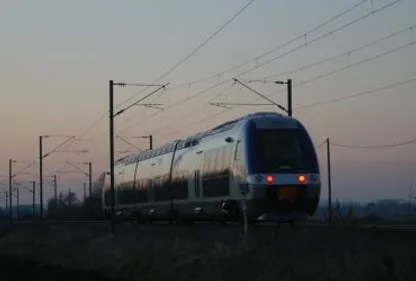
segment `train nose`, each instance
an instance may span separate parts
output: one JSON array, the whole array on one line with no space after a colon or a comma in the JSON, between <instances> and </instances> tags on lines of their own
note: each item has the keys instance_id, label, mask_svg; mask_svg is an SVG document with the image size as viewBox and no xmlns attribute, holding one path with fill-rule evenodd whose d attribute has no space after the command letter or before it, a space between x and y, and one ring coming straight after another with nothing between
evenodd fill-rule
<instances>
[{"instance_id":1,"label":"train nose","mask_svg":"<svg viewBox=\"0 0 416 281\"><path fill-rule=\"evenodd\" d=\"M266 217L282 215L285 217L289 217L293 216L303 218L307 214L311 215L315 211L314 207L317 199L313 196L311 197L308 190L312 186L304 185L287 185L283 186L275 185L265 185L265 191L261 197L256 197L261 201L260 214L268 214Z\"/></svg>"}]
</instances>

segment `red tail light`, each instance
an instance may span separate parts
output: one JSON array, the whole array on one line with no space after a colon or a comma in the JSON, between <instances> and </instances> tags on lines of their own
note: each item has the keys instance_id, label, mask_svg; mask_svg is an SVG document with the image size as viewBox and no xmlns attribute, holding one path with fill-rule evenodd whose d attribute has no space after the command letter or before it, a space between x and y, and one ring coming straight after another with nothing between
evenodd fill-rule
<instances>
[{"instance_id":1,"label":"red tail light","mask_svg":"<svg viewBox=\"0 0 416 281\"><path fill-rule=\"evenodd\" d=\"M298 178L299 182L304 183L306 182L306 177L303 175L299 175Z\"/></svg>"},{"instance_id":2,"label":"red tail light","mask_svg":"<svg viewBox=\"0 0 416 281\"><path fill-rule=\"evenodd\" d=\"M275 180L273 175L270 175L266 176L266 181L269 183L273 183L274 181Z\"/></svg>"}]
</instances>

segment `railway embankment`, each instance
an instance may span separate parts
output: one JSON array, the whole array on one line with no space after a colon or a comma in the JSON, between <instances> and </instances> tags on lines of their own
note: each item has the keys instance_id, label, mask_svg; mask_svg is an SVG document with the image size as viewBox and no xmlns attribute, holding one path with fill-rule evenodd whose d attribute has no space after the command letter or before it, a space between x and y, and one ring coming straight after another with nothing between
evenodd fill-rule
<instances>
[{"instance_id":1,"label":"railway embankment","mask_svg":"<svg viewBox=\"0 0 416 281\"><path fill-rule=\"evenodd\" d=\"M416 269L413 264L416 259L414 232L386 231L340 227L300 227L294 230L286 227L277 233L269 227L252 229L248 237L242 235L241 228L232 227L194 226L185 227L117 225L115 235L109 235L108 226L104 224L90 225L46 225L42 226L26 225L15 226L0 239L0 261L9 260L8 270L19 267L16 274L27 266L45 274L43 266L49 265L51 274L85 274L98 275L119 280L326 280L416 280Z\"/></svg>"}]
</instances>

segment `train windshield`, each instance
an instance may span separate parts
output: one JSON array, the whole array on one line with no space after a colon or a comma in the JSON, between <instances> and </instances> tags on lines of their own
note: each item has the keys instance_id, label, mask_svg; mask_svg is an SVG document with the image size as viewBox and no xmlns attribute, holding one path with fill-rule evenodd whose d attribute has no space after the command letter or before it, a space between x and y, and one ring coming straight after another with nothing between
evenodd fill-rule
<instances>
[{"instance_id":1,"label":"train windshield","mask_svg":"<svg viewBox=\"0 0 416 281\"><path fill-rule=\"evenodd\" d=\"M304 130L294 129L288 130L257 130L257 136L261 149L259 157L260 170L264 173L278 173L317 172L318 166L316 156L313 145L309 137Z\"/></svg>"}]
</instances>

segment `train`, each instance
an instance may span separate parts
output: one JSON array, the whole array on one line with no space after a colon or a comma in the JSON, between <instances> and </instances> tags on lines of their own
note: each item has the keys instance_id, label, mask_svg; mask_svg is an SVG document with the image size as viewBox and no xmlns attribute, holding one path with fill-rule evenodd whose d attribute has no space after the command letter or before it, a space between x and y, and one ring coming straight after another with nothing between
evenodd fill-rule
<instances>
[{"instance_id":1,"label":"train","mask_svg":"<svg viewBox=\"0 0 416 281\"><path fill-rule=\"evenodd\" d=\"M309 133L303 124L295 118L272 112L255 112L221 124L213 128L165 144L155 148L135 153L117 160L114 165L114 211L120 216L138 221L168 220L185 221L205 220L242 222L245 217L250 223L262 221L293 222L306 220L316 212L320 198L321 188L319 165L315 149ZM102 193L102 204L106 216L111 216L111 193L109 173L106 172Z\"/></svg>"}]
</instances>

